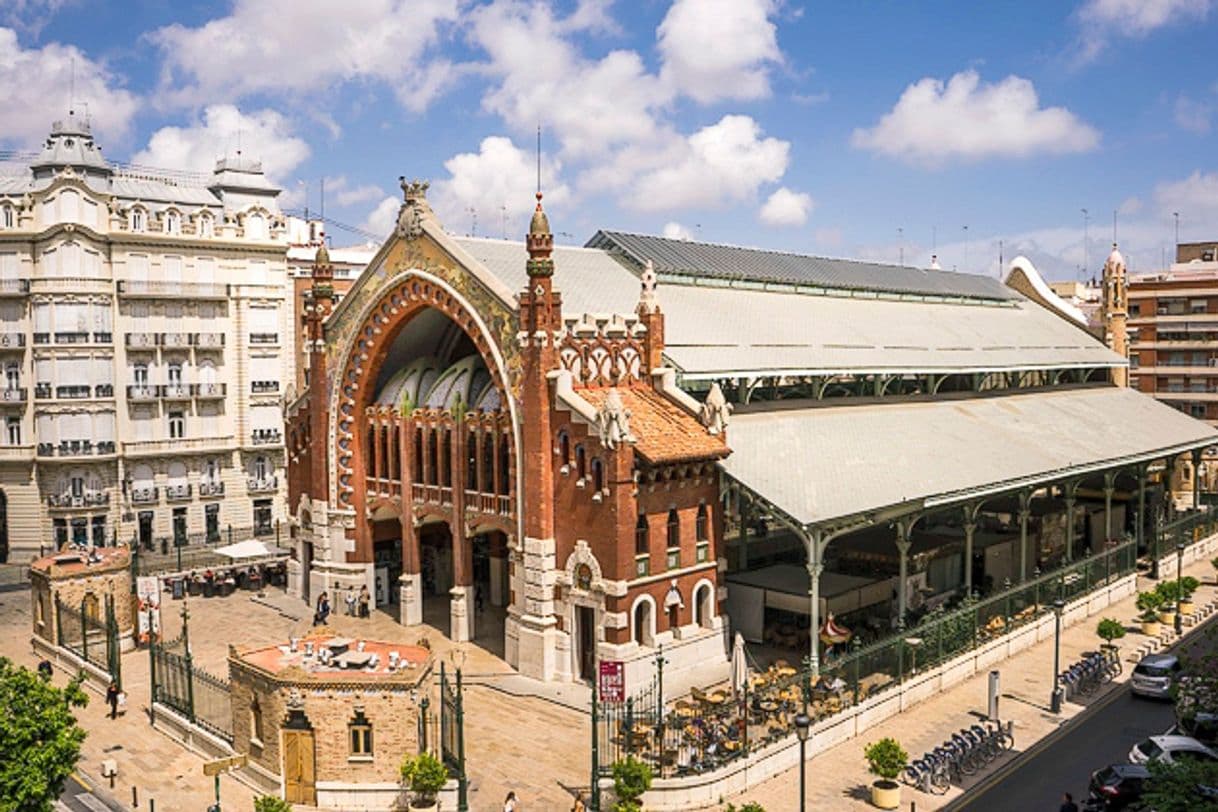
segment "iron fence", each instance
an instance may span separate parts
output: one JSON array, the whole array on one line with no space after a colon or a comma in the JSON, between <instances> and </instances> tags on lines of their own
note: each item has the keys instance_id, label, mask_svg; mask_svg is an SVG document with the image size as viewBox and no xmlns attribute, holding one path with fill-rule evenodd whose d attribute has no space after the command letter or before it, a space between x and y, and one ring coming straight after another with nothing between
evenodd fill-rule
<instances>
[{"instance_id":1,"label":"iron fence","mask_svg":"<svg viewBox=\"0 0 1218 812\"><path fill-rule=\"evenodd\" d=\"M108 674L121 689L121 651L113 597L107 594L101 603L95 597L82 600L79 608L66 604L56 594L55 598L56 622L56 644Z\"/></svg>"},{"instance_id":2,"label":"iron fence","mask_svg":"<svg viewBox=\"0 0 1218 812\"><path fill-rule=\"evenodd\" d=\"M230 683L226 680L209 673L195 665L189 646L189 628L184 615L183 634L176 639L165 642L153 641L150 646L150 673L152 702L166 705L184 716L191 722L231 743L233 739L231 693Z\"/></svg>"}]
</instances>

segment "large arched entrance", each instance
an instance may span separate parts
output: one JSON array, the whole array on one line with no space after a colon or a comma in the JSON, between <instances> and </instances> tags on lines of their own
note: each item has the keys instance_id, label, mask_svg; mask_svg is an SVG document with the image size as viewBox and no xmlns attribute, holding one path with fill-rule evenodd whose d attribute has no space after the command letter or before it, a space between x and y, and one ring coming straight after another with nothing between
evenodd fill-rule
<instances>
[{"instance_id":1,"label":"large arched entrance","mask_svg":"<svg viewBox=\"0 0 1218 812\"><path fill-rule=\"evenodd\" d=\"M396 587L394 596L377 596L377 603L400 601L399 618L404 624L433 623L458 641L474 640L487 646L489 631L498 639L488 647L502 652L502 623L489 623L477 630L478 606L489 607L493 579L500 602L506 603L506 538L516 531L514 427L502 365L471 310L451 291L438 282L409 277L382 297L366 318L342 373L336 418L337 494L340 506L350 505L358 518L351 533L354 543L348 563L374 563L377 576ZM481 539L485 527L498 534L495 541Z\"/></svg>"}]
</instances>

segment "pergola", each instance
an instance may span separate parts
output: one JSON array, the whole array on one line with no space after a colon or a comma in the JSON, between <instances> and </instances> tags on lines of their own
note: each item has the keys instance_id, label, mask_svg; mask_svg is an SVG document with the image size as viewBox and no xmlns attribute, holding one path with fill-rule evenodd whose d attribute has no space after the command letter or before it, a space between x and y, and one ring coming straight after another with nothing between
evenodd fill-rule
<instances>
[{"instance_id":1,"label":"pergola","mask_svg":"<svg viewBox=\"0 0 1218 812\"><path fill-rule=\"evenodd\" d=\"M893 523L900 568L898 607L902 619L907 606L907 571L911 532L918 521L931 514L959 509L963 520L966 562L971 559L978 514L988 499L1017 497L1020 529L1020 581L1027 580L1027 533L1033 495L1042 488L1059 487L1071 512L1080 486L1088 478L1103 477L1106 539L1112 537L1112 501L1117 475L1131 472L1138 481L1138 539L1141 543L1147 478L1152 463L1190 453L1196 464L1202 448L1218 442L1218 431L1133 390L1105 385L1055 389L1006 396L943 398L923 401L877 402L848 406L769 404L769 409L736 414L727 433L732 453L722 464L728 488L741 491L798 535L806 550L812 630L820 627L819 582L827 546L842 535L872 525ZM809 665L817 673L819 656L813 632ZM1073 556L1073 524L1067 525L1066 556ZM965 566L966 589L971 590L971 574Z\"/></svg>"}]
</instances>

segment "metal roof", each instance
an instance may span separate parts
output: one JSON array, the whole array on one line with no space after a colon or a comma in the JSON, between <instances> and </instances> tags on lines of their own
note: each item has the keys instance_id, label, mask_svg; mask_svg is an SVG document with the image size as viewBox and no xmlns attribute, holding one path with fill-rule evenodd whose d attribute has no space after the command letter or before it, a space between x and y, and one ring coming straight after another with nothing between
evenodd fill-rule
<instances>
[{"instance_id":1,"label":"metal roof","mask_svg":"<svg viewBox=\"0 0 1218 812\"><path fill-rule=\"evenodd\" d=\"M737 281L791 285L846 291L866 291L896 294L1006 300L1014 298L1014 294L997 280L980 275L798 254L613 231L600 230L586 243L586 247L601 249L624 255L639 269L649 259L658 274L726 282Z\"/></svg>"},{"instance_id":2,"label":"metal roof","mask_svg":"<svg viewBox=\"0 0 1218 812\"><path fill-rule=\"evenodd\" d=\"M1126 388L1103 386L988 397L917 402L898 402L751 412L734 415L726 433L733 454L720 463L727 474L805 527L899 506L934 507L1110 467L1159 458L1173 452L1218 443L1218 431L1150 397Z\"/></svg>"}]
</instances>

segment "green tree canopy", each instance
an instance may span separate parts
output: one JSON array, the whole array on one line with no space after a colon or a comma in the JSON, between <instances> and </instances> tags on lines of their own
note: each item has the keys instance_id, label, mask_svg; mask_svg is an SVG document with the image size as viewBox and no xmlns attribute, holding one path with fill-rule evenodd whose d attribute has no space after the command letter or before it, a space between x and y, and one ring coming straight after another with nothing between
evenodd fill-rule
<instances>
[{"instance_id":1,"label":"green tree canopy","mask_svg":"<svg viewBox=\"0 0 1218 812\"><path fill-rule=\"evenodd\" d=\"M62 690L33 672L0 656L0 755L0 812L49 812L79 760L81 747L86 733L77 723L73 710L87 705L87 698L80 686L84 675L77 676Z\"/></svg>"},{"instance_id":2,"label":"green tree canopy","mask_svg":"<svg viewBox=\"0 0 1218 812\"><path fill-rule=\"evenodd\" d=\"M1171 764L1153 761L1149 765L1151 778L1147 783L1143 799L1156 812L1218 812L1218 763L1182 760Z\"/></svg>"}]
</instances>

